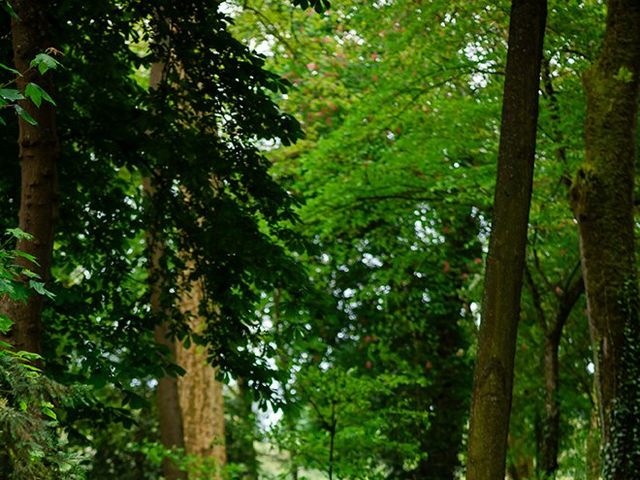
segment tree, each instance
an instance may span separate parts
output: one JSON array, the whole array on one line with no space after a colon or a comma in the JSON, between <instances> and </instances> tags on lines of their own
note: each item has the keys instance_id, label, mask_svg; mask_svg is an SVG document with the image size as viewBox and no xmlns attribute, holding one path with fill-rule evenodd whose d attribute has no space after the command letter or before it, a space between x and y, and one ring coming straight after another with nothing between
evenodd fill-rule
<instances>
[{"instance_id":1,"label":"tree","mask_svg":"<svg viewBox=\"0 0 640 480\"><path fill-rule=\"evenodd\" d=\"M585 73L584 84L587 100L587 112L585 120L585 161L577 173L572 190L574 214L579 223L581 254L596 369L597 391L604 446L604 474L607 479L632 478L640 469L640 451L636 445L640 430L640 387L638 376L640 332L634 224L634 182L637 157L637 122L640 81L640 32L637 27L640 20L640 3L632 1L612 0L607 3L606 30L600 55L592 67Z\"/></svg>"},{"instance_id":2,"label":"tree","mask_svg":"<svg viewBox=\"0 0 640 480\"><path fill-rule=\"evenodd\" d=\"M540 469L546 477L552 477L558 466L558 459L560 436L559 365L559 349L564 327L575 305L584 291L584 284L581 271L577 269L573 269L562 286L556 286L554 293L557 299L557 305L551 315L547 315L539 288L534 279L530 268L525 267L525 278L530 289L537 318L541 325L544 336L544 343L543 364L545 395L540 448Z\"/></svg>"},{"instance_id":3,"label":"tree","mask_svg":"<svg viewBox=\"0 0 640 480\"><path fill-rule=\"evenodd\" d=\"M511 404L515 348L525 254L535 152L538 111L538 91L546 16L546 0L514 0L512 4L509 33L509 45L506 68L497 180L494 200L492 228L485 277L483 306L475 373L470 425L467 467L467 476L470 480L481 479L500 479L504 477L507 436Z\"/></svg>"},{"instance_id":4,"label":"tree","mask_svg":"<svg viewBox=\"0 0 640 480\"><path fill-rule=\"evenodd\" d=\"M16 248L38 260L35 266L25 259L21 260L24 266L31 268L45 284L49 282L53 250L54 224L56 219L58 202L57 165L59 150L54 106L51 102L39 100L38 104L29 100L21 100L16 108L19 113L19 155L21 171L21 190L19 218L19 228L31 235L18 240ZM52 47L51 43L49 19L44 15L47 3L37 0L19 0L12 3L14 13L11 26L15 67L20 73L16 81L20 93L34 88L52 92L53 82L45 64L43 69L34 68L33 61L46 50ZM12 343L19 349L39 353L41 349L42 312L45 298L41 295L33 295L25 302L7 302L2 308L15 321L11 334ZM45 62L56 62L50 58Z\"/></svg>"}]
</instances>

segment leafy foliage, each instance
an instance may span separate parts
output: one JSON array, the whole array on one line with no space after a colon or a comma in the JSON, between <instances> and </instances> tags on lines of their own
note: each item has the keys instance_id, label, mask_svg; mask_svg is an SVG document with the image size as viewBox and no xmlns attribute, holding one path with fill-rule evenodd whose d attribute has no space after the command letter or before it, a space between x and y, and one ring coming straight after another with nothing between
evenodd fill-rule
<instances>
[{"instance_id":1,"label":"leafy foliage","mask_svg":"<svg viewBox=\"0 0 640 480\"><path fill-rule=\"evenodd\" d=\"M21 351L15 352L7 342L0 340L0 438L6 447L0 456L0 473L6 479L79 479L84 477L80 463L81 457L69 450L65 434L58 423L53 402L57 402L67 393L63 387L44 376L34 362L42 360L37 354ZM7 230L7 240L0 245L0 296L23 302L31 294L51 295L40 282L33 280L38 276L15 262L21 256L34 263L35 259L20 251L8 248L8 244L18 238L25 238L29 235L18 229ZM12 320L4 315L0 315L0 334L5 335L11 328ZM21 278L32 278L27 285Z\"/></svg>"}]
</instances>

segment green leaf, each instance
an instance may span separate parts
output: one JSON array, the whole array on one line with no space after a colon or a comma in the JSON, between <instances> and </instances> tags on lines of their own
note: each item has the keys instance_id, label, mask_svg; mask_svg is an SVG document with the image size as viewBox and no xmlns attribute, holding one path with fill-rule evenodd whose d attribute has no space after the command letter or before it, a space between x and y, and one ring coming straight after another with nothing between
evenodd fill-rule
<instances>
[{"instance_id":1,"label":"green leaf","mask_svg":"<svg viewBox=\"0 0 640 480\"><path fill-rule=\"evenodd\" d=\"M41 409L42 413L47 416L54 420L57 420L57 416L50 406L47 406L43 405ZM54 405L48 404L52 406Z\"/></svg>"},{"instance_id":2,"label":"green leaf","mask_svg":"<svg viewBox=\"0 0 640 480\"><path fill-rule=\"evenodd\" d=\"M22 269L21 274L28 278L36 279L40 278L40 275L28 269Z\"/></svg>"},{"instance_id":3,"label":"green leaf","mask_svg":"<svg viewBox=\"0 0 640 480\"><path fill-rule=\"evenodd\" d=\"M34 83L29 83L25 89L25 96L31 100L39 108L43 99L53 105L55 105L54 101L47 92L43 90L40 86Z\"/></svg>"},{"instance_id":4,"label":"green leaf","mask_svg":"<svg viewBox=\"0 0 640 480\"><path fill-rule=\"evenodd\" d=\"M24 96L16 89L10 89L2 88L4 89L0 89L0 97L7 100L12 102L24 99Z\"/></svg>"},{"instance_id":5,"label":"green leaf","mask_svg":"<svg viewBox=\"0 0 640 480\"><path fill-rule=\"evenodd\" d=\"M35 87L38 86L32 83L29 83L26 87L24 92L25 96L31 100L39 108L42 102L42 98L41 89Z\"/></svg>"},{"instance_id":6,"label":"green leaf","mask_svg":"<svg viewBox=\"0 0 640 480\"><path fill-rule=\"evenodd\" d=\"M12 18L19 19L18 15L17 14L10 3L6 0L2 0L2 7Z\"/></svg>"},{"instance_id":7,"label":"green leaf","mask_svg":"<svg viewBox=\"0 0 640 480\"><path fill-rule=\"evenodd\" d=\"M36 120L23 108L19 105L14 105L14 107L16 111L21 118L28 123L32 125L36 125L38 124Z\"/></svg>"},{"instance_id":8,"label":"green leaf","mask_svg":"<svg viewBox=\"0 0 640 480\"><path fill-rule=\"evenodd\" d=\"M2 63L0 63L0 69L3 69L8 71L17 75L20 75L20 72L17 70Z\"/></svg>"},{"instance_id":9,"label":"green leaf","mask_svg":"<svg viewBox=\"0 0 640 480\"><path fill-rule=\"evenodd\" d=\"M126 392L125 403L129 405L133 409L139 409L143 408L149 404L142 396L138 395L133 392Z\"/></svg>"},{"instance_id":10,"label":"green leaf","mask_svg":"<svg viewBox=\"0 0 640 480\"><path fill-rule=\"evenodd\" d=\"M32 235L24 231L19 228L10 228L6 230L7 234L12 236L17 239L22 239L29 240L34 239Z\"/></svg>"},{"instance_id":11,"label":"green leaf","mask_svg":"<svg viewBox=\"0 0 640 480\"><path fill-rule=\"evenodd\" d=\"M5 334L8 332L13 324L13 321L8 317L6 315L0 314L0 333Z\"/></svg>"},{"instance_id":12,"label":"green leaf","mask_svg":"<svg viewBox=\"0 0 640 480\"><path fill-rule=\"evenodd\" d=\"M14 250L13 252L16 257L20 257L24 258L28 260L36 265L38 265L38 263L36 257L32 255L22 251L18 250Z\"/></svg>"},{"instance_id":13,"label":"green leaf","mask_svg":"<svg viewBox=\"0 0 640 480\"><path fill-rule=\"evenodd\" d=\"M41 360L42 358L39 354L31 352L25 351L18 351L20 352L16 352L16 357L18 357L24 360L33 361ZM34 369L39 370L37 367L32 366ZM30 365L25 365L25 367L30 367Z\"/></svg>"},{"instance_id":14,"label":"green leaf","mask_svg":"<svg viewBox=\"0 0 640 480\"><path fill-rule=\"evenodd\" d=\"M89 378L87 383L92 386L96 389L100 389L106 386L109 380L108 375L103 372L96 372Z\"/></svg>"},{"instance_id":15,"label":"green leaf","mask_svg":"<svg viewBox=\"0 0 640 480\"><path fill-rule=\"evenodd\" d=\"M633 72L625 66L621 66L618 71L614 77L615 79L624 83L631 83L633 80Z\"/></svg>"},{"instance_id":16,"label":"green leaf","mask_svg":"<svg viewBox=\"0 0 640 480\"><path fill-rule=\"evenodd\" d=\"M30 63L31 67L37 68L40 74L45 74L48 70L57 68L60 64L56 59L45 53L39 53Z\"/></svg>"},{"instance_id":17,"label":"green leaf","mask_svg":"<svg viewBox=\"0 0 640 480\"><path fill-rule=\"evenodd\" d=\"M55 295L51 292L46 289L45 286L44 282L38 282L34 280L30 280L29 282L29 286L39 294L42 295L46 296L50 298L54 298Z\"/></svg>"}]
</instances>

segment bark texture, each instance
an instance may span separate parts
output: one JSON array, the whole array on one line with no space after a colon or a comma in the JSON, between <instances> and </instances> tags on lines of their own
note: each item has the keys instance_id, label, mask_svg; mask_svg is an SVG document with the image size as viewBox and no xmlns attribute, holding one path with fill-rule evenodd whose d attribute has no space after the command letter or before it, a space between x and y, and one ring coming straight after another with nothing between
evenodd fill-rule
<instances>
[{"instance_id":1,"label":"bark texture","mask_svg":"<svg viewBox=\"0 0 640 480\"><path fill-rule=\"evenodd\" d=\"M161 443L166 449L180 449L185 448L183 423L178 386L178 379L174 376L167 375L159 379L157 393L159 420ZM155 341L164 345L168 348L170 360L175 361L176 349L174 341L170 339L167 324L163 323L155 329ZM174 462L167 458L163 462L163 473L166 480L187 479L186 473L180 470Z\"/></svg>"},{"instance_id":2,"label":"bark texture","mask_svg":"<svg viewBox=\"0 0 640 480\"><path fill-rule=\"evenodd\" d=\"M637 274L635 260L634 217L634 202L633 195L635 173L640 61L640 3L636 0L609 0L604 45L598 60L585 74L583 79L587 100L587 110L585 122L585 156L583 165L578 172L572 191L574 213L579 225L582 263L587 297L589 320L596 366L596 386L604 450L604 476L608 479L635 478L640 470L640 366Z\"/></svg>"},{"instance_id":3,"label":"bark texture","mask_svg":"<svg viewBox=\"0 0 640 480\"><path fill-rule=\"evenodd\" d=\"M177 363L187 372L177 381L184 428L184 439L185 449L188 454L200 456L203 464L213 466L217 472L214 478L222 478L219 471L226 463L223 387L222 383L216 380L217 369L211 366L208 361L206 348L199 345L192 345L188 349L181 342L177 346ZM181 312L190 318L191 331L198 332L203 328L204 322L199 313L199 308L203 298L203 290L200 282L191 282L190 287L182 295L180 306Z\"/></svg>"},{"instance_id":4,"label":"bark texture","mask_svg":"<svg viewBox=\"0 0 640 480\"><path fill-rule=\"evenodd\" d=\"M494 201L493 222L485 278L485 289L472 401L468 453L467 480L502 480L505 475L506 448L512 395L513 373L517 327L520 311L520 303L535 152L538 109L538 93L546 13L546 0L513 0L511 10L509 36L498 163L498 173Z\"/></svg>"},{"instance_id":5,"label":"bark texture","mask_svg":"<svg viewBox=\"0 0 640 480\"><path fill-rule=\"evenodd\" d=\"M19 216L19 228L33 236L33 240L18 240L17 249L34 256L40 265L34 265L24 259L20 259L24 266L38 274L45 283L50 282L50 270L52 261L54 230L58 202L57 183L57 165L59 154L59 146L56 129L55 109L46 101L38 108L31 101L23 100L19 104L39 123L35 126L19 118L19 157L21 168L21 192ZM36 69L30 69L30 63L37 54L52 46L48 37L50 29L47 17L48 2L37 0L17 0L11 3L19 18L12 19L12 36L15 67L23 74L17 81L17 88L22 92L28 83L34 82L48 92L52 92L53 84L50 72L41 77ZM14 322L10 340L17 350L41 352L42 311L44 304L44 296L32 295L27 302L8 302L2 308Z\"/></svg>"}]
</instances>

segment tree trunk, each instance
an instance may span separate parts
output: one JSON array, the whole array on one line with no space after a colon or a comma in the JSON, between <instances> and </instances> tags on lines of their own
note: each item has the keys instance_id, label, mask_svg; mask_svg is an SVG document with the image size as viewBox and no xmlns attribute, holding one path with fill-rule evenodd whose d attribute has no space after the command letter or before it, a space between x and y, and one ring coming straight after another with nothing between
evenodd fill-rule
<instances>
[{"instance_id":1,"label":"tree trunk","mask_svg":"<svg viewBox=\"0 0 640 480\"><path fill-rule=\"evenodd\" d=\"M503 101L502 122L492 228L485 278L485 289L471 412L467 472L467 480L503 480L505 473L506 447L511 403L516 335L520 309L520 303L535 152L538 109L538 93L543 42L546 19L546 0L513 0L511 10L508 51Z\"/></svg>"},{"instance_id":2,"label":"tree trunk","mask_svg":"<svg viewBox=\"0 0 640 480\"><path fill-rule=\"evenodd\" d=\"M167 375L158 380L157 396L161 442L165 449L181 449L185 448L183 429L182 413L180 407L180 403L178 387L178 379L174 376ZM169 333L166 323L162 323L155 331L156 342L163 344L169 349L171 360L175 362L176 352L175 343L168 337ZM166 480L187 479L186 473L180 470L178 465L169 458L164 458L163 463L163 473Z\"/></svg>"},{"instance_id":3,"label":"tree trunk","mask_svg":"<svg viewBox=\"0 0 640 480\"><path fill-rule=\"evenodd\" d=\"M214 478L221 478L220 469L226 465L226 452L224 440L224 404L222 383L216 380L217 369L211 366L208 361L206 348L199 345L192 345L187 349L182 343L177 343L177 363L187 372L177 381L184 428L184 443L187 454L200 457L203 465L214 466L216 473ZM182 295L180 306L181 312L190 318L191 331L200 332L204 323L199 313L199 307L203 299L201 283L192 281L190 287Z\"/></svg>"},{"instance_id":4,"label":"tree trunk","mask_svg":"<svg viewBox=\"0 0 640 480\"><path fill-rule=\"evenodd\" d=\"M184 344L166 337L168 329L165 323L158 328L165 333L165 341L176 362L185 372L181 378L166 377L162 380L167 392L158 392L159 396L163 394L166 402L167 413L171 413L174 417L167 417L160 412L161 431L166 430L168 439L173 445L183 447L186 454L198 458L192 466L195 471L215 469L214 478L221 478L221 470L226 464L226 451L224 441L224 412L223 385L215 379L217 370L208 363L206 348L196 345L185 348ZM188 278L193 268L192 261L184 254L187 266L182 275L183 282L179 307L182 314L189 319L191 331L198 333L204 326L204 320L199 313L200 306L203 299L203 287L200 281L192 281ZM161 82L164 66L161 62L152 66L150 78L150 88L157 88ZM175 466L167 463L165 467L173 470L171 474L176 475ZM181 472L179 478L187 478L186 474ZM188 199L189 193L185 191L184 194ZM211 182L216 185L215 179Z\"/></svg>"},{"instance_id":5,"label":"tree trunk","mask_svg":"<svg viewBox=\"0 0 640 480\"><path fill-rule=\"evenodd\" d=\"M161 442L165 449L181 449L185 447L178 389L178 379L174 376L166 375L158 380L157 399ZM160 262L164 249L164 245L151 230L147 235L147 241L151 259L150 273L151 289L151 314L158 319L163 317L163 307L161 298L164 290L163 273ZM169 326L163 318L157 325L154 333L156 342L167 347L170 362L176 362L176 349L175 342L170 337ZM166 480L173 480L186 479L186 473L180 470L177 464L166 457L163 461L163 473ZM164 68L163 63L157 62L151 65L150 78L150 89L156 89L160 84ZM150 178L144 178L144 189L148 196L153 199L154 191Z\"/></svg>"},{"instance_id":6,"label":"tree trunk","mask_svg":"<svg viewBox=\"0 0 640 480\"><path fill-rule=\"evenodd\" d=\"M600 449L601 443L601 429L599 423L599 417L597 405L593 404L586 444L586 480L601 480L601 474Z\"/></svg>"},{"instance_id":7,"label":"tree trunk","mask_svg":"<svg viewBox=\"0 0 640 480\"><path fill-rule=\"evenodd\" d=\"M637 308L638 296L635 254L633 189L637 156L636 147L640 62L640 4L637 0L609 0L607 22L602 52L598 60L583 76L587 100L587 110L585 122L585 156L583 165L578 172L572 191L574 213L579 223L581 254L587 297L589 321L596 367L596 389L603 433L605 479L635 478L640 470L640 415L638 411L640 403L640 344L640 328Z\"/></svg>"},{"instance_id":8,"label":"tree trunk","mask_svg":"<svg viewBox=\"0 0 640 480\"><path fill-rule=\"evenodd\" d=\"M539 294L527 269L527 276L529 280L544 332L544 352L543 363L545 398L545 405L540 444L540 462L539 469L545 478L553 478L558 467L558 459L560 436L560 415L559 392L560 381L559 372L559 348L564 327L575 305L584 291L584 283L582 273L578 271L578 275L572 282L573 272L567 282L567 286L563 290L554 292L558 298L558 305L551 323L546 322Z\"/></svg>"},{"instance_id":9,"label":"tree trunk","mask_svg":"<svg viewBox=\"0 0 640 480\"><path fill-rule=\"evenodd\" d=\"M555 335L545 335L544 348L544 368L545 398L544 419L542 427L542 442L540 450L541 460L541 470L545 478L552 477L558 466L558 457L560 426L560 411L558 398L559 382L559 363L558 358L559 342L560 338Z\"/></svg>"},{"instance_id":10,"label":"tree trunk","mask_svg":"<svg viewBox=\"0 0 640 480\"><path fill-rule=\"evenodd\" d=\"M165 449L184 449L184 441L183 428L178 389L178 379L174 376L166 375L158 380L157 399L161 442ZM163 318L163 308L161 300L164 285L160 261L163 249L161 242L150 233L146 236L151 257L151 269L150 273L151 285L151 314L157 318ZM170 361L176 362L176 349L175 342L171 339L168 325L165 319L156 326L154 334L156 342L166 347ZM186 474L180 470L177 463L166 457L163 461L163 473L166 480L173 480L186 479ZM148 195L152 196L153 192L149 180L145 178L145 189Z\"/></svg>"},{"instance_id":11,"label":"tree trunk","mask_svg":"<svg viewBox=\"0 0 640 480\"><path fill-rule=\"evenodd\" d=\"M33 236L33 240L18 240L17 249L34 256L39 266L20 258L23 266L37 273L45 283L49 283L53 249L54 226L57 213L57 165L59 150L54 107L45 101L38 109L31 101L23 100L19 104L39 123L35 126L19 118L19 156L21 168L21 192L19 216L19 228ZM12 4L18 18L13 18L11 23L15 66L22 74L17 80L17 87L22 93L27 84L33 81L48 92L52 92L53 83L50 72L41 77L36 69L30 69L30 63L36 55L51 47L48 36L50 30L47 15L49 3L38 0L15 0ZM41 317L44 301L43 295L31 295L27 302L8 302L2 308L14 322L10 340L17 350L25 350L38 353L42 350L40 341L42 326Z\"/></svg>"}]
</instances>

